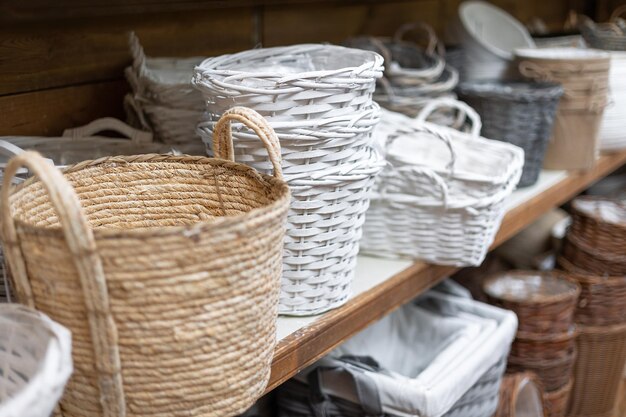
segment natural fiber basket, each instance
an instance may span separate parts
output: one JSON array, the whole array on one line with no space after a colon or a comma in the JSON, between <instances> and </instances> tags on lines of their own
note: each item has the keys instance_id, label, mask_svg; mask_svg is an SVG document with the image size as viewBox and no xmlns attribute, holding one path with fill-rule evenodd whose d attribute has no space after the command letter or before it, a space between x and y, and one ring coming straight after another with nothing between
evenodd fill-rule
<instances>
[{"instance_id":1,"label":"natural fiber basket","mask_svg":"<svg viewBox=\"0 0 626 417\"><path fill-rule=\"evenodd\" d=\"M579 283L581 288L581 292L575 314L575 322L581 324L591 326L616 325L617 324L626 323L626 282L626 276L612 276L614 277L590 274L578 268L563 257L559 257L558 264L568 275L572 279Z\"/></svg>"},{"instance_id":2,"label":"natural fiber basket","mask_svg":"<svg viewBox=\"0 0 626 417\"><path fill-rule=\"evenodd\" d=\"M496 274L483 282L483 289L492 303L515 312L519 321L518 330L522 332L536 333L540 334L547 333L567 332L574 323L573 317L580 291L580 287L557 272L515 271L509 271Z\"/></svg>"},{"instance_id":3,"label":"natural fiber basket","mask_svg":"<svg viewBox=\"0 0 626 417\"><path fill-rule=\"evenodd\" d=\"M593 327L589 326L580 326L580 333L577 341L578 353L574 374L574 384L568 408L567 415L572 417L593 416L611 416L617 404L617 395L626 362L626 323L618 325Z\"/></svg>"},{"instance_id":4,"label":"natural fiber basket","mask_svg":"<svg viewBox=\"0 0 626 417\"><path fill-rule=\"evenodd\" d=\"M568 403L573 385L573 379L570 379L568 383L561 387L557 390L544 392L543 397L545 417L564 417L566 414Z\"/></svg>"},{"instance_id":5,"label":"natural fiber basket","mask_svg":"<svg viewBox=\"0 0 626 417\"><path fill-rule=\"evenodd\" d=\"M2 304L0 308L0 417L50 417L59 399L63 393L64 387L72 372L71 343L71 334L67 329L51 320L43 314L16 304Z\"/></svg>"},{"instance_id":6,"label":"natural fiber basket","mask_svg":"<svg viewBox=\"0 0 626 417\"><path fill-rule=\"evenodd\" d=\"M542 386L536 375L531 372L520 372L518 373L508 374L504 376L500 387L498 408L493 417L519 417L530 416L543 417L543 409Z\"/></svg>"},{"instance_id":7,"label":"natural fiber basket","mask_svg":"<svg viewBox=\"0 0 626 417\"><path fill-rule=\"evenodd\" d=\"M508 369L513 372L532 371L538 376L543 386L547 390L556 390L565 385L571 377L576 357L576 350L573 349L567 352L563 352L562 356L558 358L549 360L531 360L527 358L523 359L519 359L509 355L508 362Z\"/></svg>"},{"instance_id":8,"label":"natural fiber basket","mask_svg":"<svg viewBox=\"0 0 626 417\"><path fill-rule=\"evenodd\" d=\"M554 83L536 83L517 81L482 80L484 81L470 81L460 84L457 89L460 99L466 102L479 113L482 121L482 127L481 134L486 137L511 143L524 149L525 159L522 175L519 186L523 187L535 184L543 165L543 161L548 142L551 136L554 119L560 98L563 93L562 87Z\"/></svg>"},{"instance_id":9,"label":"natural fiber basket","mask_svg":"<svg viewBox=\"0 0 626 417\"><path fill-rule=\"evenodd\" d=\"M528 333L528 332L518 331L516 338L511 347L511 355L521 360L540 361L549 360L553 360L561 358L568 352L570 352L574 349L577 333L573 325L568 331L564 332Z\"/></svg>"},{"instance_id":10,"label":"natural fiber basket","mask_svg":"<svg viewBox=\"0 0 626 417\"><path fill-rule=\"evenodd\" d=\"M562 249L562 256L578 268L591 274L597 275L614 276L621 276L626 275L626 251L619 252L615 254L593 247L585 243L574 234L568 233L563 240Z\"/></svg>"},{"instance_id":11,"label":"natural fiber basket","mask_svg":"<svg viewBox=\"0 0 626 417\"><path fill-rule=\"evenodd\" d=\"M609 253L615 255L623 255L626 247L626 201L599 197L583 196L575 199L571 205L572 222L568 232L575 236L587 245L603 253Z\"/></svg>"},{"instance_id":12,"label":"natural fiber basket","mask_svg":"<svg viewBox=\"0 0 626 417\"><path fill-rule=\"evenodd\" d=\"M103 158L73 165L61 173L32 151L10 160L2 190L2 240L20 301L38 308L69 328L73 334L75 371L61 404L64 417L117 417L125 415L193 415L213 416L236 415L246 410L262 394L268 380L274 347L285 219L289 203L289 189L281 178L280 147L272 130L259 115L247 109L234 108L225 115L216 131L214 149L219 159L186 156L148 155ZM274 167L274 177L259 174L254 169L232 161L233 153L229 123L233 120L253 128L266 145ZM26 166L36 175L17 187L9 187L10 179L21 166Z\"/></svg>"},{"instance_id":13,"label":"natural fiber basket","mask_svg":"<svg viewBox=\"0 0 626 417\"><path fill-rule=\"evenodd\" d=\"M583 36L588 45L592 48L619 51L626 51L626 22L619 17L626 11L626 4L615 9L607 23L596 23L583 15L581 19L580 29Z\"/></svg>"}]
</instances>

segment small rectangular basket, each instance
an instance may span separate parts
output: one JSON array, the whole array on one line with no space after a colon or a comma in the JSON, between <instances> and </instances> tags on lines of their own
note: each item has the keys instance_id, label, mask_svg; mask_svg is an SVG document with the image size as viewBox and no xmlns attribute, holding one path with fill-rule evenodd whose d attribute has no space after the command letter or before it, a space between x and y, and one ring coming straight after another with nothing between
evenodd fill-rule
<instances>
[{"instance_id":1,"label":"small rectangular basket","mask_svg":"<svg viewBox=\"0 0 626 417\"><path fill-rule=\"evenodd\" d=\"M362 331L319 362L278 389L279 417L318 417L330 410L330 415L363 416L482 417L491 415L496 411L500 383L506 367L506 356L515 332L517 321L513 313L460 296L432 291Z\"/></svg>"},{"instance_id":2,"label":"small rectangular basket","mask_svg":"<svg viewBox=\"0 0 626 417\"><path fill-rule=\"evenodd\" d=\"M474 134L468 134L411 119L406 116L385 112L378 132L379 145L385 149L388 164L377 179L364 226L361 244L362 252L376 256L419 259L437 264L460 266L479 265L483 260L499 227L505 208L505 200L517 186L523 166L523 151L516 146L479 137L475 129ZM466 104L454 101L439 103L460 107L474 118L476 127L480 128L477 116Z\"/></svg>"}]
</instances>

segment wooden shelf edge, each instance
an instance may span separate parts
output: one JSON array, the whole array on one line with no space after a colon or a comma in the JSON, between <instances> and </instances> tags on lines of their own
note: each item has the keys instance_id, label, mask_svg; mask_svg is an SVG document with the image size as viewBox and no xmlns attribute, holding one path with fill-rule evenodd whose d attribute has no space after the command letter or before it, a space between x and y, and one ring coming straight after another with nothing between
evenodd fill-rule
<instances>
[{"instance_id":1,"label":"wooden shelf edge","mask_svg":"<svg viewBox=\"0 0 626 417\"><path fill-rule=\"evenodd\" d=\"M281 340L276 347L270 380L266 389L269 392L329 352L348 338L425 291L459 269L454 267L438 266L417 262L380 284L348 301L344 306L324 314L316 321ZM527 201L512 209L506 214L492 246L493 249L523 229L549 210L564 203L595 182L604 177L626 163L626 150L618 153L602 156L593 169L587 172L573 172L562 180Z\"/></svg>"}]
</instances>

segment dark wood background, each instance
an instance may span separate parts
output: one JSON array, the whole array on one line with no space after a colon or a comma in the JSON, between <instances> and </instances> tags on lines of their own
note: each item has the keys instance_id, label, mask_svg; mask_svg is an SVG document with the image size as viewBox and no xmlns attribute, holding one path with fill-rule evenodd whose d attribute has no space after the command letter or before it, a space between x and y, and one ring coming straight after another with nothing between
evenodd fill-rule
<instances>
[{"instance_id":1,"label":"dark wood background","mask_svg":"<svg viewBox=\"0 0 626 417\"><path fill-rule=\"evenodd\" d=\"M267 46L318 41L339 42L347 37L360 34L389 35L402 23L418 20L429 22L441 35L462 0L342 0L89 0L56 0L0 1L0 135L57 135L65 128L85 123L97 117L108 116L123 117L122 98L128 89L122 71L130 62L127 41L128 31L135 30L148 54L154 56L208 56L248 49L260 44ZM560 30L569 10L583 11L603 20L619 1L605 0L498 0L493 2L525 22L534 17L542 18L552 30Z\"/></svg>"}]
</instances>

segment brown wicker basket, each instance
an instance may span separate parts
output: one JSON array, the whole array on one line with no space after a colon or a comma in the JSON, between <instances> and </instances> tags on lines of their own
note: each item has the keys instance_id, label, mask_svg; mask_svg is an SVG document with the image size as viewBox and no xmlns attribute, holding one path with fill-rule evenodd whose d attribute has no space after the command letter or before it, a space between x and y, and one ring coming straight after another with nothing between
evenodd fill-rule
<instances>
[{"instance_id":1,"label":"brown wicker basket","mask_svg":"<svg viewBox=\"0 0 626 417\"><path fill-rule=\"evenodd\" d=\"M540 334L548 332L567 332L572 326L575 307L580 290L578 285L566 279L558 272L510 271L508 272L495 274L483 282L483 289L492 303L504 308L512 310L517 314L519 321L519 331Z\"/></svg>"},{"instance_id":2,"label":"brown wicker basket","mask_svg":"<svg viewBox=\"0 0 626 417\"><path fill-rule=\"evenodd\" d=\"M562 357L551 360L538 360L532 361L527 359L523 360L517 358L513 356L509 356L508 363L508 369L513 372L530 371L534 372L539 378L544 388L549 391L556 390L566 384L571 377L576 357L576 350L575 348L570 351L565 353Z\"/></svg>"},{"instance_id":3,"label":"brown wicker basket","mask_svg":"<svg viewBox=\"0 0 626 417\"><path fill-rule=\"evenodd\" d=\"M575 321L580 324L594 326L614 325L619 324L626 323L626 276L616 276L610 277L594 275L585 272L575 266L565 258L561 257L558 260L558 264L568 275L572 279L577 281L581 287L581 292L575 314Z\"/></svg>"},{"instance_id":4,"label":"brown wicker basket","mask_svg":"<svg viewBox=\"0 0 626 417\"><path fill-rule=\"evenodd\" d=\"M553 360L561 358L574 348L577 334L576 328L573 325L568 331L558 333L554 332L538 333L534 333L518 331L515 340L512 345L510 355L522 360Z\"/></svg>"},{"instance_id":5,"label":"brown wicker basket","mask_svg":"<svg viewBox=\"0 0 626 417\"><path fill-rule=\"evenodd\" d=\"M505 375L500 386L500 396L497 410L493 417L507 417L526 416L530 415L538 417L543 417L544 404L542 394L543 389L541 383L533 372L519 372Z\"/></svg>"},{"instance_id":6,"label":"brown wicker basket","mask_svg":"<svg viewBox=\"0 0 626 417\"><path fill-rule=\"evenodd\" d=\"M578 353L574 371L574 385L570 402L568 408L568 416L575 417L580 417L612 415L617 404L617 395L626 359L626 323L622 325L593 327L589 326L581 326L579 336L577 341Z\"/></svg>"},{"instance_id":7,"label":"brown wicker basket","mask_svg":"<svg viewBox=\"0 0 626 417\"><path fill-rule=\"evenodd\" d=\"M626 251L622 250L620 254L616 255L609 252L605 252L591 247L579 239L576 235L568 233L563 241L562 251L562 255L574 265L582 270L599 275L611 275L613 276L626 275Z\"/></svg>"},{"instance_id":8,"label":"brown wicker basket","mask_svg":"<svg viewBox=\"0 0 626 417\"><path fill-rule=\"evenodd\" d=\"M624 254L626 246L626 202L618 200L594 197L578 197L572 203L571 211L572 221L569 232L570 233L586 243L588 247L594 248L605 253L611 253L617 255ZM620 217L624 217L623 221L619 221ZM608 218L609 214L615 218Z\"/></svg>"},{"instance_id":9,"label":"brown wicker basket","mask_svg":"<svg viewBox=\"0 0 626 417\"><path fill-rule=\"evenodd\" d=\"M545 417L561 417L565 416L569 399L573 385L573 379L570 379L568 383L557 390L544 392L543 397Z\"/></svg>"}]
</instances>

